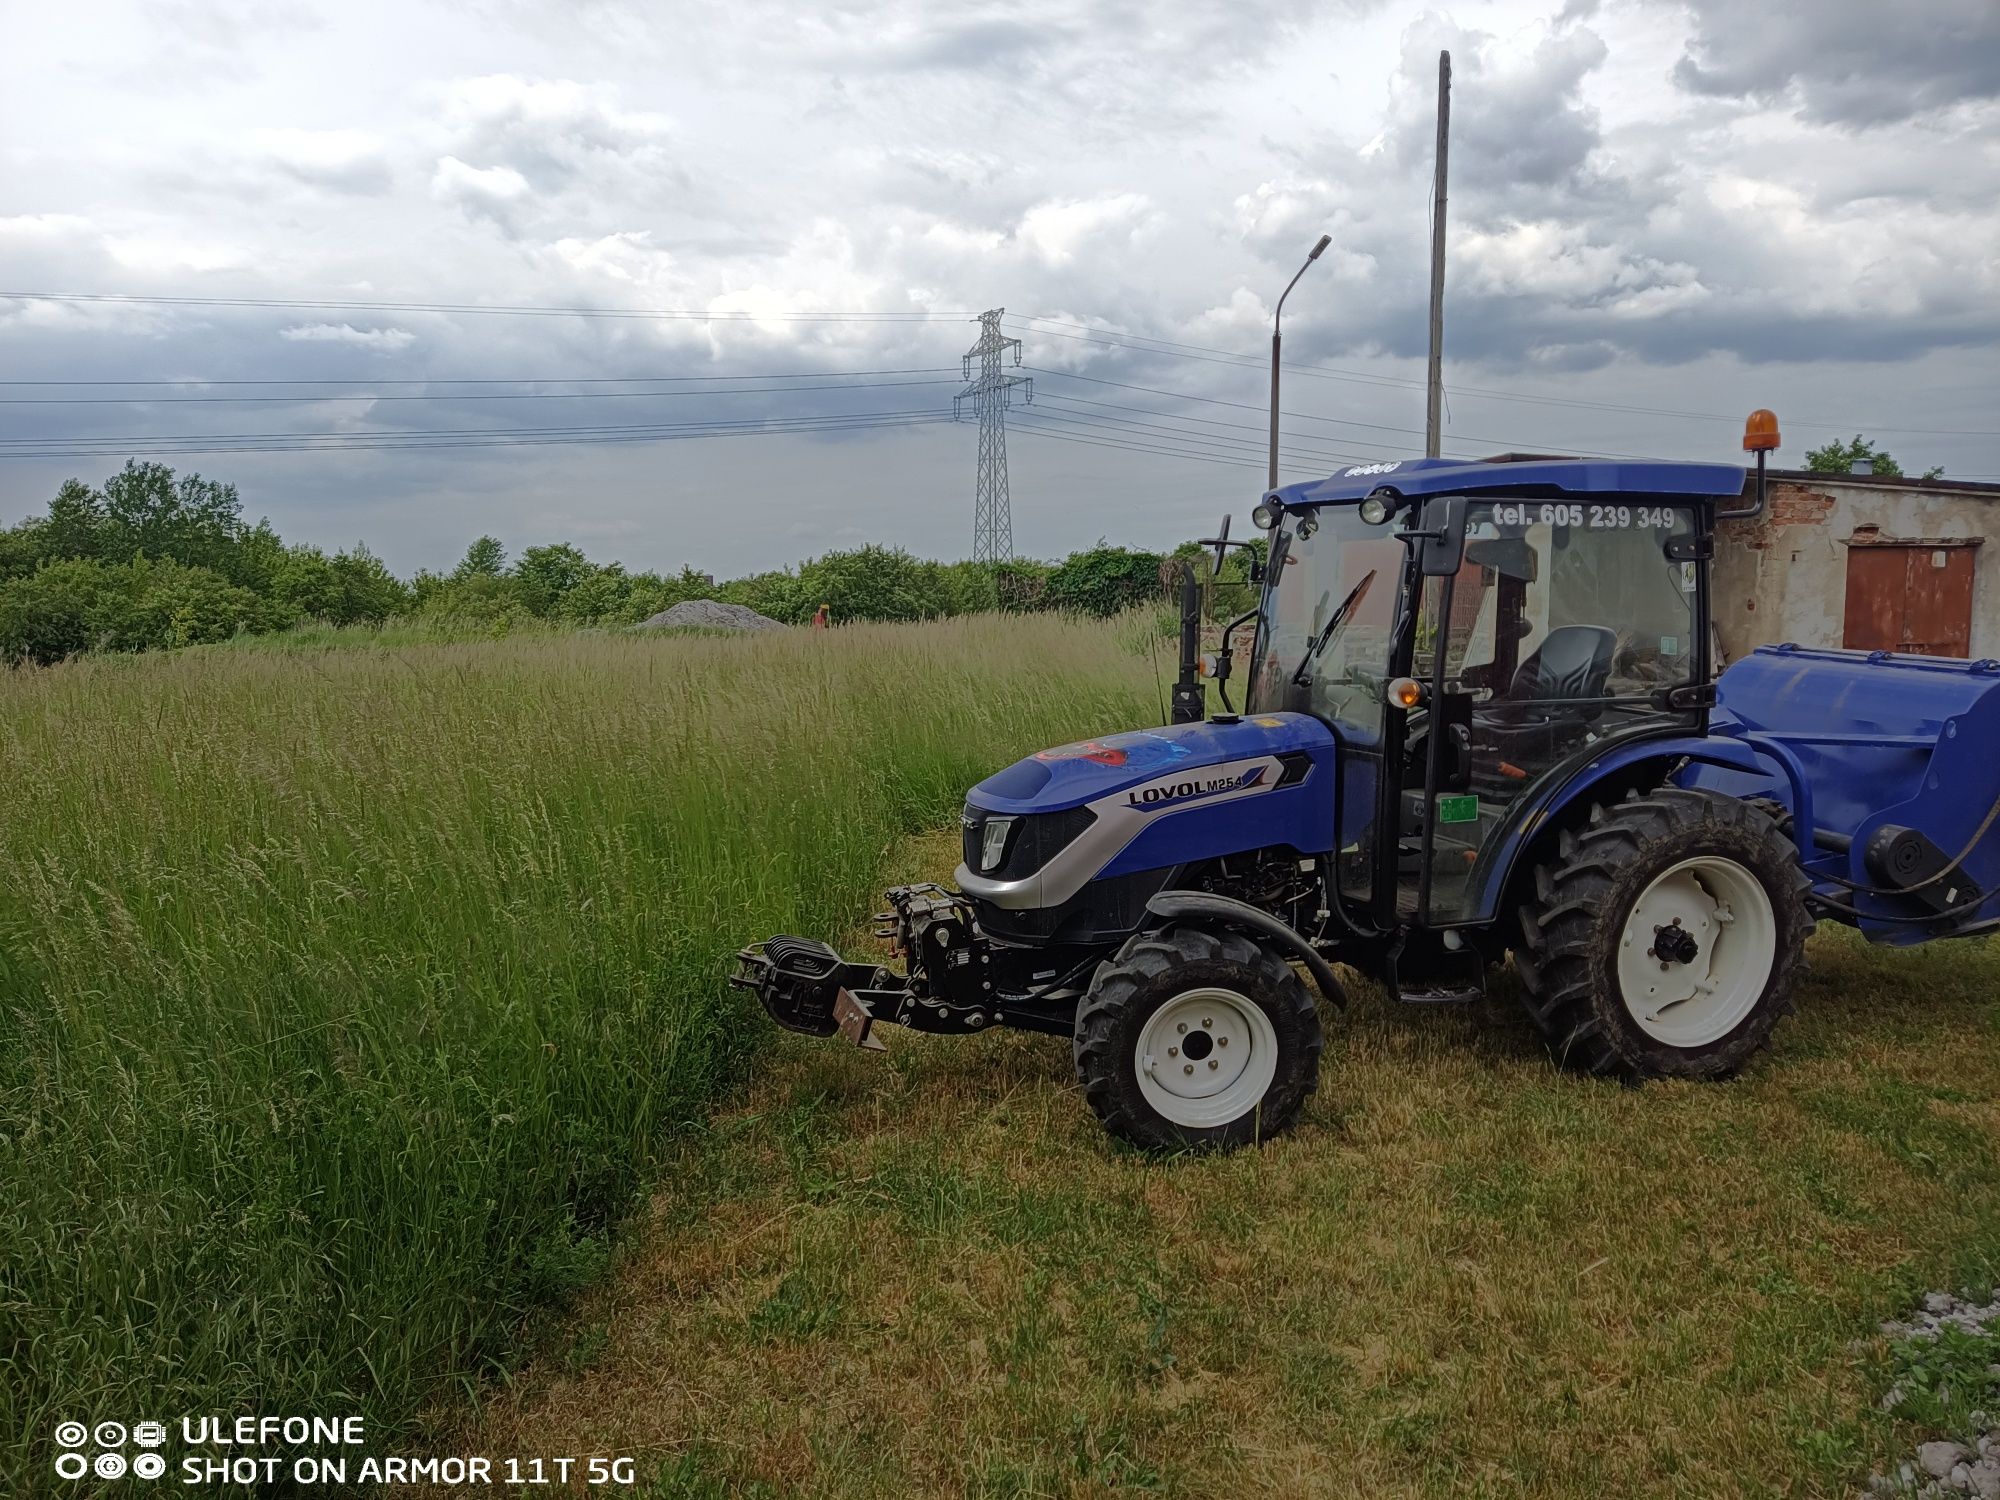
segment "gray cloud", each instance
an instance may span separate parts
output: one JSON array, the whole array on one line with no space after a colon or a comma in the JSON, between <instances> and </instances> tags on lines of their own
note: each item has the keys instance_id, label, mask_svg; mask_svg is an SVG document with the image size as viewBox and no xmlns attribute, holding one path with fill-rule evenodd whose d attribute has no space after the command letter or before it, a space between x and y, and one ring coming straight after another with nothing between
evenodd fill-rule
<instances>
[{"instance_id":1,"label":"gray cloud","mask_svg":"<svg viewBox=\"0 0 2000 1500\"><path fill-rule=\"evenodd\" d=\"M259 131L252 138L252 159L256 165L276 172L300 184L341 193L376 195L389 191L392 181L391 157L386 142L372 133L354 130L314 131L288 128Z\"/></svg>"},{"instance_id":2,"label":"gray cloud","mask_svg":"<svg viewBox=\"0 0 2000 1500\"><path fill-rule=\"evenodd\" d=\"M406 329L394 327L357 329L350 324L343 322L338 324L326 323L296 325L279 329L278 338L293 342L319 342L343 344L381 353L396 353L408 348L416 339L416 335Z\"/></svg>"},{"instance_id":3,"label":"gray cloud","mask_svg":"<svg viewBox=\"0 0 2000 1500\"><path fill-rule=\"evenodd\" d=\"M462 80L447 91L442 110L455 154L487 164L499 164L517 172L544 190L558 190L607 167L617 166L680 177L679 169L666 153L672 134L671 121L658 113L622 108L616 91L563 79L546 79L500 74Z\"/></svg>"},{"instance_id":4,"label":"gray cloud","mask_svg":"<svg viewBox=\"0 0 2000 1500\"><path fill-rule=\"evenodd\" d=\"M1709 15L1576 0L1483 0L1475 26L1383 6L1031 0L954 10L903 0L814 9L748 0L672 7L594 0L586 19L551 0L484 0L475 22L382 0L323 1L300 30L241 28L236 73L188 73L171 106L127 104L117 81L149 57L145 28L77 27L51 11L0 66L0 131L13 169L0 229L0 285L176 294L747 311L734 321L543 318L0 302L0 357L23 379L590 377L947 368L939 386L615 398L0 407L0 437L500 430L947 408L969 323L803 320L986 307L1252 355L1248 362L1100 343L1056 323L1018 325L1047 403L1012 442L1018 537L1039 554L1110 536L1167 543L1211 523L1222 499L1257 488L1269 303L1322 229L1335 243L1287 307L1287 353L1357 374L1288 384L1294 466L1411 452L1421 423L1432 89L1437 47L1452 47L1457 78L1446 355L1454 383L1680 409L1775 404L1787 420L1986 429L2000 343L2000 171L1990 106L1971 103L1858 132L1811 116L1804 82L1724 106L1669 79L1684 49L1708 65ZM967 427L643 445L199 457L292 535L342 545L364 536L400 567L448 562L481 529L518 546L567 534L637 565L771 566L852 535L948 555L964 551L972 457ZM1734 433L1642 414L1617 432L1595 414L1466 398L1464 426L1484 447L1548 445L1714 455ZM1239 469L1087 444L1118 432L1058 424L1071 418L1174 422L1243 459ZM116 461L0 462L0 522L42 503L65 471L101 477ZM1983 439L1890 439L1899 458L2000 472ZM1179 406L1153 389L1240 404Z\"/></svg>"},{"instance_id":5,"label":"gray cloud","mask_svg":"<svg viewBox=\"0 0 2000 1500\"><path fill-rule=\"evenodd\" d=\"M880 51L874 65L887 70L959 70L984 72L1003 62L1025 63L1062 46L1076 43L1069 27L1053 23L1036 26L999 16L976 19L947 19Z\"/></svg>"},{"instance_id":6,"label":"gray cloud","mask_svg":"<svg viewBox=\"0 0 2000 1500\"><path fill-rule=\"evenodd\" d=\"M1958 105L2000 98L2000 8L1990 0L1929 0L1910 8L1887 8L1876 0L1816 0L1815 4L1750 8L1723 0L1690 0L1697 28L1672 73L1679 86L1701 95L1765 103L1795 101L1805 119L1862 128L1909 119Z\"/></svg>"},{"instance_id":7,"label":"gray cloud","mask_svg":"<svg viewBox=\"0 0 2000 1500\"><path fill-rule=\"evenodd\" d=\"M1449 26L1413 28L1405 41L1395 150L1405 167L1427 169L1433 153L1435 57L1440 48L1454 51L1454 162L1470 185L1500 185L1503 191L1578 184L1602 138L1598 112L1582 101L1582 85L1609 53L1599 34L1582 26L1546 35L1523 61L1502 65L1489 56L1491 38Z\"/></svg>"}]
</instances>

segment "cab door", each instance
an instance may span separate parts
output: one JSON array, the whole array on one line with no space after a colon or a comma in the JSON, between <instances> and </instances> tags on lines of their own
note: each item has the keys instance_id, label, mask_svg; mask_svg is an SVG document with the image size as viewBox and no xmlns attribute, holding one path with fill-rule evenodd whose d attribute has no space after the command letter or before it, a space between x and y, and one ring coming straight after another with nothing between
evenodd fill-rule
<instances>
[{"instance_id":1,"label":"cab door","mask_svg":"<svg viewBox=\"0 0 2000 1500\"><path fill-rule=\"evenodd\" d=\"M1482 500L1469 507L1464 562L1452 576L1427 579L1418 621L1414 672L1425 685L1425 705L1410 716L1411 755L1406 756L1397 906L1426 926L1489 920L1498 894L1495 876L1536 805L1612 740L1687 729L1698 723L1699 710L1668 708L1665 693L1697 674L1698 572L1669 555L1669 543L1693 533L1696 518L1685 506Z\"/></svg>"}]
</instances>

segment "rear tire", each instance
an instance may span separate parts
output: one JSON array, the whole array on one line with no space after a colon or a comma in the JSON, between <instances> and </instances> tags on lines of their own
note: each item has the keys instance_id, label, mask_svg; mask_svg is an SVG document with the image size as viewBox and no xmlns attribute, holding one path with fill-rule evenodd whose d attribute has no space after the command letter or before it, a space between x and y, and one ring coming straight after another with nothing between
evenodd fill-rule
<instances>
[{"instance_id":1,"label":"rear tire","mask_svg":"<svg viewBox=\"0 0 2000 1500\"><path fill-rule=\"evenodd\" d=\"M1084 1094L1107 1132L1147 1151L1228 1150L1269 1139L1291 1127L1316 1084L1323 1037L1315 1004L1304 984L1279 954L1237 934L1175 927L1132 937L1115 958L1101 964L1077 1013L1073 1055Z\"/></svg>"},{"instance_id":2,"label":"rear tire","mask_svg":"<svg viewBox=\"0 0 2000 1500\"><path fill-rule=\"evenodd\" d=\"M1802 899L1809 888L1792 841L1759 806L1713 793L1668 787L1611 807L1593 807L1586 827L1560 835L1556 859L1536 869L1534 899L1519 912L1523 946L1515 955L1528 1007L1559 1064L1579 1072L1620 1077L1722 1078L1741 1069L1789 1010L1811 923Z\"/></svg>"}]
</instances>

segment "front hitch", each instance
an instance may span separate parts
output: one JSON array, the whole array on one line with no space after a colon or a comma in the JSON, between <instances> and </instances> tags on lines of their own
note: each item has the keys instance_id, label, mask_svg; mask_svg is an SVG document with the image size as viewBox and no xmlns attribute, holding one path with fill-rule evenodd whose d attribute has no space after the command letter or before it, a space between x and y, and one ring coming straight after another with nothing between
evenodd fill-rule
<instances>
[{"instance_id":1,"label":"front hitch","mask_svg":"<svg viewBox=\"0 0 2000 1500\"><path fill-rule=\"evenodd\" d=\"M828 944L809 938L782 935L739 951L731 986L753 991L771 1018L787 1030L820 1037L840 1035L866 1050L887 1050L872 1033L875 1022L888 1022L930 1032L960 1035L1003 1022L992 964L994 946L981 931L964 896L932 884L896 888L887 893L891 909L878 917L879 932L907 962L907 977L876 963L846 961Z\"/></svg>"},{"instance_id":2,"label":"front hitch","mask_svg":"<svg viewBox=\"0 0 2000 1500\"><path fill-rule=\"evenodd\" d=\"M869 1035L873 1014L860 996L889 1000L891 1008L906 995L906 980L878 965L844 961L831 947L817 940L780 935L738 952L738 971L728 982L734 987L753 991L770 1017L785 1029L822 1038L842 1033L858 1046L881 1051L882 1043Z\"/></svg>"}]
</instances>

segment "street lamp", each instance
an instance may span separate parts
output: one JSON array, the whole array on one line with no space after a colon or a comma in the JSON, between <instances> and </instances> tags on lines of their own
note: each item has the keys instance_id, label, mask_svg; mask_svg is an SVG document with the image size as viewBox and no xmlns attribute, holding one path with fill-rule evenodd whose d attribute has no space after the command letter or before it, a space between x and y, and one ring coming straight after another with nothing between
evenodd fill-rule
<instances>
[{"instance_id":1,"label":"street lamp","mask_svg":"<svg viewBox=\"0 0 2000 1500\"><path fill-rule=\"evenodd\" d=\"M1305 272L1330 244L1330 234L1323 234L1313 248L1280 297L1274 312L1271 363L1270 424L1268 489L1276 489L1278 482L1280 363L1281 336L1280 323L1284 302Z\"/></svg>"}]
</instances>

